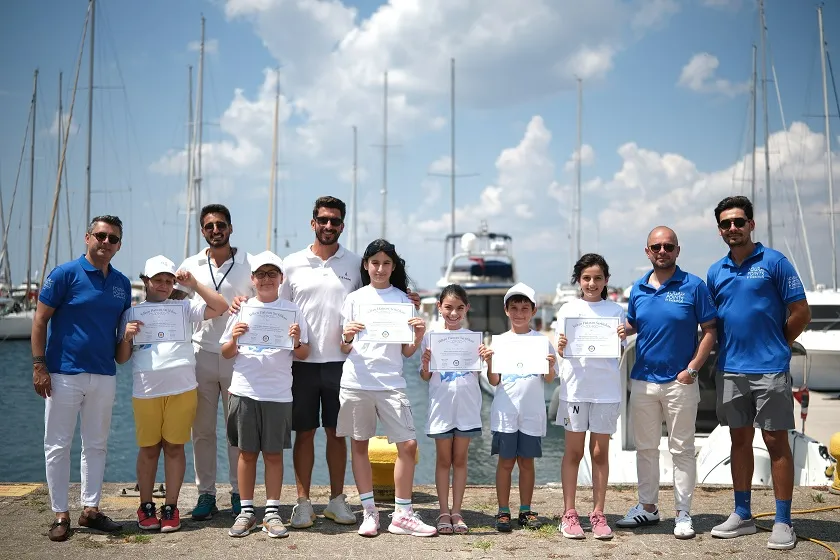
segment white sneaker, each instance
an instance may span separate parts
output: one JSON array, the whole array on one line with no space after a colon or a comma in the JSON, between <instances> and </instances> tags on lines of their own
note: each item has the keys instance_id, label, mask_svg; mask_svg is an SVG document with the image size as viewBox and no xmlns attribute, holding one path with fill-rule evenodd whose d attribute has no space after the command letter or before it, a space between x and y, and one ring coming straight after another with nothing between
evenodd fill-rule
<instances>
[{"instance_id":1,"label":"white sneaker","mask_svg":"<svg viewBox=\"0 0 840 560\"><path fill-rule=\"evenodd\" d=\"M346 501L346 494L341 494L330 500L327 507L324 511L323 516L332 520L336 523L344 525L356 524L357 520L356 516L351 510Z\"/></svg>"},{"instance_id":2,"label":"white sneaker","mask_svg":"<svg viewBox=\"0 0 840 560\"><path fill-rule=\"evenodd\" d=\"M434 536L438 533L435 527L424 523L418 514L412 510L407 512L395 512L390 514L391 520L388 530L390 533L398 535L407 535L421 537L427 537Z\"/></svg>"},{"instance_id":3,"label":"white sneaker","mask_svg":"<svg viewBox=\"0 0 840 560\"><path fill-rule=\"evenodd\" d=\"M688 513L684 511L680 511L678 516L675 518L674 535L677 539L689 539L695 537L695 531L693 527L692 519Z\"/></svg>"},{"instance_id":4,"label":"white sneaker","mask_svg":"<svg viewBox=\"0 0 840 560\"><path fill-rule=\"evenodd\" d=\"M647 512L640 503L630 509L624 518L620 519L616 522L616 526L622 528L634 528L642 526L655 524L660 521L660 517L658 509L653 512Z\"/></svg>"},{"instance_id":5,"label":"white sneaker","mask_svg":"<svg viewBox=\"0 0 840 560\"><path fill-rule=\"evenodd\" d=\"M371 510L373 511L364 510L363 515L363 520L358 530L358 534L362 536L369 537L377 536L380 527L379 522L379 514L378 510Z\"/></svg>"},{"instance_id":6,"label":"white sneaker","mask_svg":"<svg viewBox=\"0 0 840 560\"><path fill-rule=\"evenodd\" d=\"M290 523L293 528L300 529L308 528L312 526L316 517L311 504L311 501L305 498L298 498L297 503L293 508Z\"/></svg>"}]
</instances>

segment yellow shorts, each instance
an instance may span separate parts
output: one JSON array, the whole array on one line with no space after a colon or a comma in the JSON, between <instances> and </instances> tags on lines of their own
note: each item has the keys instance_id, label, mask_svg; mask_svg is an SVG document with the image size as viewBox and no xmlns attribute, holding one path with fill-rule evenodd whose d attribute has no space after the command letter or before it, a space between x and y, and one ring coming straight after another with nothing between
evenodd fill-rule
<instances>
[{"instance_id":1,"label":"yellow shorts","mask_svg":"<svg viewBox=\"0 0 840 560\"><path fill-rule=\"evenodd\" d=\"M174 395L144 399L132 398L133 405L137 445L141 447L152 447L164 440L173 444L186 444L190 439L193 422L196 414L197 402L197 388L187 392Z\"/></svg>"}]
</instances>

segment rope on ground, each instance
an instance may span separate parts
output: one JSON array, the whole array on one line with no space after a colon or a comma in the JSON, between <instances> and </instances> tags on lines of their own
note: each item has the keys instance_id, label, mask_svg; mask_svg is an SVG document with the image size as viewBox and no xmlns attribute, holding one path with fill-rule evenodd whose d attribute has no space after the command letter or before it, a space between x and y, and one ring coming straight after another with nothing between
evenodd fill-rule
<instances>
[{"instance_id":1,"label":"rope on ground","mask_svg":"<svg viewBox=\"0 0 840 560\"><path fill-rule=\"evenodd\" d=\"M809 541L825 548L833 555L834 560L840 560L838 553L832 546L825 542L813 538L796 535L798 539ZM806 514L819 512L836 510L840 509L840 506L830 506L826 507L790 511L792 515ZM775 516L775 511L771 512L766 512L753 515L753 519L756 519L764 517ZM773 529L756 523L756 527L765 531L771 532Z\"/></svg>"}]
</instances>

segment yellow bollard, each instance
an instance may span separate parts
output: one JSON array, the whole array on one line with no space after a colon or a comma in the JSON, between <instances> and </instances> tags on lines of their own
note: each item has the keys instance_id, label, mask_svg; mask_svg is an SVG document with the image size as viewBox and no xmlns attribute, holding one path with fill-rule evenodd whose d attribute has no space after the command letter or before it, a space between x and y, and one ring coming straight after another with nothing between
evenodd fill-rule
<instances>
[{"instance_id":1,"label":"yellow bollard","mask_svg":"<svg viewBox=\"0 0 840 560\"><path fill-rule=\"evenodd\" d=\"M375 436L369 440L368 454L372 469L374 499L379 502L394 501L395 496L394 477L394 467L397 456L397 444L389 444L386 436ZM415 464L419 463L419 445L415 455Z\"/></svg>"},{"instance_id":2,"label":"yellow bollard","mask_svg":"<svg viewBox=\"0 0 840 560\"><path fill-rule=\"evenodd\" d=\"M833 434L829 442L829 453L836 461L840 461L840 432ZM832 494L840 494L840 469L837 468L837 464L836 464L826 470L826 474L829 475L828 471L833 467L833 482L829 490Z\"/></svg>"}]
</instances>

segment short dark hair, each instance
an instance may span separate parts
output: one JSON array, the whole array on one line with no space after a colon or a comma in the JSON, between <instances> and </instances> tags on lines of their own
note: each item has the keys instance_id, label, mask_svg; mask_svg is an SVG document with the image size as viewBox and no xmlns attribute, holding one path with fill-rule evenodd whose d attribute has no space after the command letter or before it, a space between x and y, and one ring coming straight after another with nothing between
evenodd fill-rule
<instances>
[{"instance_id":1,"label":"short dark hair","mask_svg":"<svg viewBox=\"0 0 840 560\"><path fill-rule=\"evenodd\" d=\"M341 200L332 196L323 196L316 199L313 209L313 219L317 218L319 209L322 208L329 208L339 210L342 221L345 217L346 211L346 204Z\"/></svg>"},{"instance_id":2,"label":"short dark hair","mask_svg":"<svg viewBox=\"0 0 840 560\"><path fill-rule=\"evenodd\" d=\"M720 201L714 210L716 222L720 222L720 216L722 212L734 208L738 208L743 210L748 220L753 220L753 205L747 196L733 196L731 197L727 197Z\"/></svg>"},{"instance_id":3,"label":"short dark hair","mask_svg":"<svg viewBox=\"0 0 840 560\"><path fill-rule=\"evenodd\" d=\"M610 276L609 267L603 256L593 253L589 253L581 256L575 264L573 268L572 282L579 284L583 270L592 266L600 266L606 280L608 281ZM607 299L608 294L606 283L600 295L603 300Z\"/></svg>"},{"instance_id":4,"label":"short dark hair","mask_svg":"<svg viewBox=\"0 0 840 560\"><path fill-rule=\"evenodd\" d=\"M438 300L441 305L446 297L454 297L461 300L465 305L469 305L469 299L466 291L460 284L449 284L443 289L439 295Z\"/></svg>"},{"instance_id":5,"label":"short dark hair","mask_svg":"<svg viewBox=\"0 0 840 560\"><path fill-rule=\"evenodd\" d=\"M227 207L221 204L208 204L202 208L200 215L199 224L203 226L203 220L205 216L212 213L223 214L228 224L232 224L230 212Z\"/></svg>"},{"instance_id":6,"label":"short dark hair","mask_svg":"<svg viewBox=\"0 0 840 560\"><path fill-rule=\"evenodd\" d=\"M93 218L88 225L86 232L90 235L92 233L96 223L102 222L110 225L119 229L120 230L120 234L122 237L123 230L123 226L122 222L119 217L112 215L101 215Z\"/></svg>"},{"instance_id":7,"label":"short dark hair","mask_svg":"<svg viewBox=\"0 0 840 560\"><path fill-rule=\"evenodd\" d=\"M506 310L508 309L510 304L517 303L529 303L532 310L536 308L536 306L532 300L526 296L521 294L513 294L504 302L504 306Z\"/></svg>"}]
</instances>

